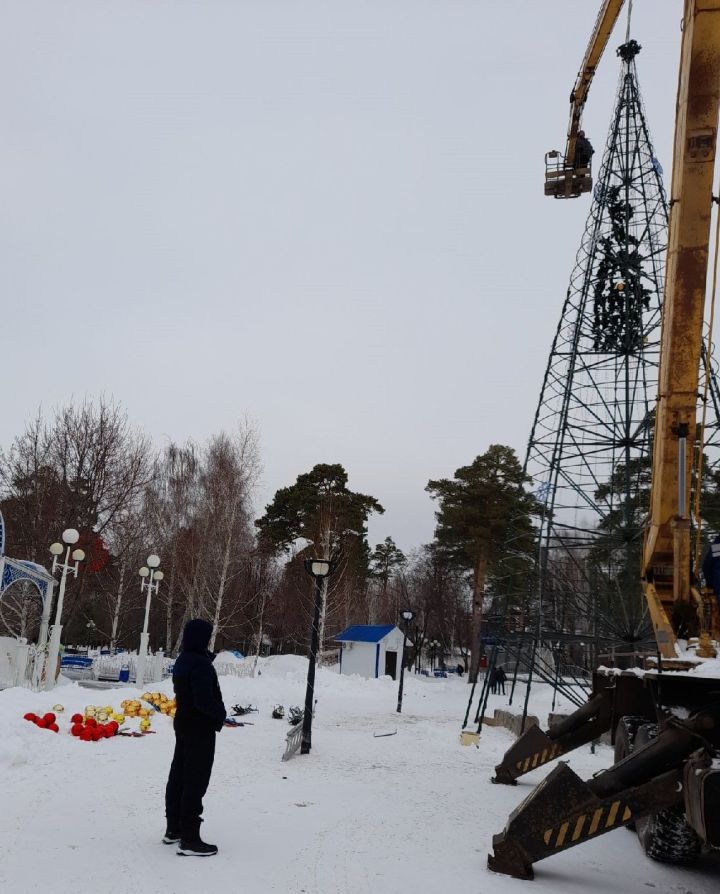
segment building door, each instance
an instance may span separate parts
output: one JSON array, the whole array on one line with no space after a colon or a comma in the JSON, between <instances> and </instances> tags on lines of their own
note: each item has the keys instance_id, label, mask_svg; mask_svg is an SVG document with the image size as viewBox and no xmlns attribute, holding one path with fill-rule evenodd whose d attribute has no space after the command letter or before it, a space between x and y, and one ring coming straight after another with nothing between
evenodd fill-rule
<instances>
[{"instance_id":1,"label":"building door","mask_svg":"<svg viewBox=\"0 0 720 894\"><path fill-rule=\"evenodd\" d=\"M390 651L386 651L385 656L385 675L389 675L394 679L396 678L397 664L397 652Z\"/></svg>"}]
</instances>

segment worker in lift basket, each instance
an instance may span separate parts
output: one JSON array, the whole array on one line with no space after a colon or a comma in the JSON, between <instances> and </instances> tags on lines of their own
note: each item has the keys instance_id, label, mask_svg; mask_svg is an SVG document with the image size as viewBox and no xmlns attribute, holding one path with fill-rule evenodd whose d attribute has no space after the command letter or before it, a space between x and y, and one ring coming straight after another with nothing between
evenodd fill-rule
<instances>
[{"instance_id":1,"label":"worker in lift basket","mask_svg":"<svg viewBox=\"0 0 720 894\"><path fill-rule=\"evenodd\" d=\"M705 580L706 586L712 588L720 604L720 534L713 540L703 562L702 569Z\"/></svg>"},{"instance_id":2,"label":"worker in lift basket","mask_svg":"<svg viewBox=\"0 0 720 894\"><path fill-rule=\"evenodd\" d=\"M594 150L590 141L586 138L584 130L580 130L576 138L575 159L575 169L589 167Z\"/></svg>"}]
</instances>

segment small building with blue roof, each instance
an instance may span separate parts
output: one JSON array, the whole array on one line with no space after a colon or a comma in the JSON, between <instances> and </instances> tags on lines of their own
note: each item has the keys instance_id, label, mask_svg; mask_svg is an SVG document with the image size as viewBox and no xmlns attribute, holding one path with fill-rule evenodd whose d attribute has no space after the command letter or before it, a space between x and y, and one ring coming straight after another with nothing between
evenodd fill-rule
<instances>
[{"instance_id":1,"label":"small building with blue roof","mask_svg":"<svg viewBox=\"0 0 720 894\"><path fill-rule=\"evenodd\" d=\"M334 638L340 647L340 674L357 674L366 678L377 678L386 674L394 679L399 677L403 646L403 633L396 625L355 625L348 628Z\"/></svg>"}]
</instances>

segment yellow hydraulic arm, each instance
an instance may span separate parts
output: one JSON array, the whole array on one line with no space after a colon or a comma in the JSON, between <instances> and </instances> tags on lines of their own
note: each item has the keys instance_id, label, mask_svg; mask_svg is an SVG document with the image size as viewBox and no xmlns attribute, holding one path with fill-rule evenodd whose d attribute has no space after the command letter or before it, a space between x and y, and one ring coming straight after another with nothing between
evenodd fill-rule
<instances>
[{"instance_id":1,"label":"yellow hydraulic arm","mask_svg":"<svg viewBox=\"0 0 720 894\"><path fill-rule=\"evenodd\" d=\"M604 0L598 16L570 97L571 108L565 155L566 166L573 168L575 164L575 148L582 115L594 74L608 42L610 36L624 4L624 0Z\"/></svg>"},{"instance_id":2,"label":"yellow hydraulic arm","mask_svg":"<svg viewBox=\"0 0 720 894\"><path fill-rule=\"evenodd\" d=\"M596 69L608 42L611 33L624 4L624 0L604 0L596 21L577 77L570 96L571 106L565 153L564 157L554 150L546 155L546 167L545 194L557 198L573 198L591 190L592 182L589 168L578 168L576 161L576 149L582 114Z\"/></svg>"},{"instance_id":3,"label":"yellow hydraulic arm","mask_svg":"<svg viewBox=\"0 0 720 894\"><path fill-rule=\"evenodd\" d=\"M710 231L710 226L720 92L720 0L685 0L676 114L670 212L659 375L659 388L654 440L650 512L643 553L643 583L661 652L666 658L675 656L674 612L691 602L689 497L695 432Z\"/></svg>"}]
</instances>

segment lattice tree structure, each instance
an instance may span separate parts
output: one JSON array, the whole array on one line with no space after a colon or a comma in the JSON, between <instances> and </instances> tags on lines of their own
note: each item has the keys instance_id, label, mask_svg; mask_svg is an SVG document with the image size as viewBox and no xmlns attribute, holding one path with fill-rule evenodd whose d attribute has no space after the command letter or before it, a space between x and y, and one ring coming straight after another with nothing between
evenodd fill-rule
<instances>
[{"instance_id":1,"label":"lattice tree structure","mask_svg":"<svg viewBox=\"0 0 720 894\"><path fill-rule=\"evenodd\" d=\"M632 653L650 634L639 579L643 524L649 499L651 445L658 373L665 250L667 242L667 208L659 164L655 157L640 94L635 61L640 46L633 39L618 49L621 65L617 101L587 223L552 347L528 446L526 469L545 508L540 523L540 546L532 597L536 629L587 633L595 654L583 656L588 663L625 648Z\"/></svg>"}]
</instances>

